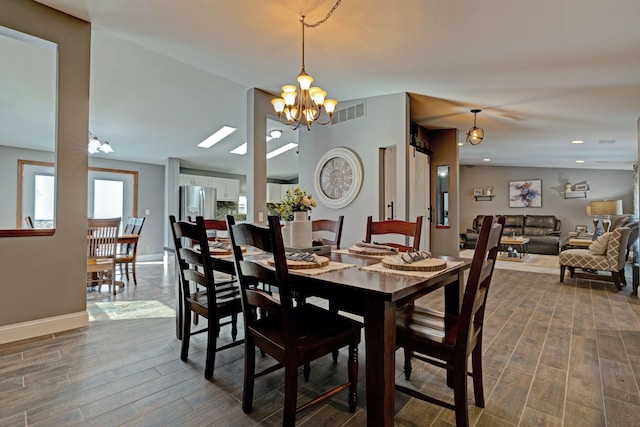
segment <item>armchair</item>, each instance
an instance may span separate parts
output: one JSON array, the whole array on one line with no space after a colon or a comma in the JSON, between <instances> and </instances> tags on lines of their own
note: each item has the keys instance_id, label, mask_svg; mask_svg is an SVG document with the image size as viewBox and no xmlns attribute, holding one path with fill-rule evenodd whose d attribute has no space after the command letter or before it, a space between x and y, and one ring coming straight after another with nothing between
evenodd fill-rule
<instances>
[{"instance_id":1,"label":"armchair","mask_svg":"<svg viewBox=\"0 0 640 427\"><path fill-rule=\"evenodd\" d=\"M613 231L602 235L587 249L571 249L563 251L559 254L560 272L560 282L563 282L566 269L568 266L571 278L581 278L613 282L619 290L623 289L621 285L626 285L626 281L624 270L626 259L626 252L627 244L631 231L629 227L619 227ZM599 274L599 271L609 272L610 276ZM584 270L580 272L575 272L576 268Z\"/></svg>"}]
</instances>

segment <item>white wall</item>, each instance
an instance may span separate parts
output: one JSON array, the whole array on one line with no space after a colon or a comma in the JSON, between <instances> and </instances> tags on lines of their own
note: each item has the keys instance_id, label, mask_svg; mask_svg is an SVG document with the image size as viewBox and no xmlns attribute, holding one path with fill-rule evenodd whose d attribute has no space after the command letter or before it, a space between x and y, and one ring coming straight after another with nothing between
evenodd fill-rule
<instances>
[{"instance_id":1,"label":"white wall","mask_svg":"<svg viewBox=\"0 0 640 427\"><path fill-rule=\"evenodd\" d=\"M164 165L157 165L142 163L121 161L104 158L90 157L88 166L138 172L138 199L137 212L139 217L146 216L138 248L138 256L143 260L147 258L162 259L164 243L163 239L165 223L164 212ZM148 208L149 215L144 214Z\"/></svg>"},{"instance_id":2,"label":"white wall","mask_svg":"<svg viewBox=\"0 0 640 427\"><path fill-rule=\"evenodd\" d=\"M314 125L310 133L305 129L299 131L299 184L301 189L314 193L315 189L314 181L317 162L326 151L338 147L350 148L358 155L364 168L363 185L357 198L347 207L337 210L320 205L313 209L311 217L334 219L341 215L345 215L341 246L347 247L364 238L366 230L366 216L371 215L378 220L379 186L379 173L378 168L379 148L396 145L398 149L397 162L397 172L399 177L407 177L407 151L406 147L408 120L407 94L403 93L366 98L366 117L345 121L335 125ZM406 179L398 179L398 189L397 218L407 218ZM352 104L362 102L362 100L357 100L338 105L338 110Z\"/></svg>"},{"instance_id":3,"label":"white wall","mask_svg":"<svg viewBox=\"0 0 640 427\"><path fill-rule=\"evenodd\" d=\"M589 225L589 230L593 229L592 218L586 216L585 208L592 200L617 199L623 200L623 213L633 213L633 171L607 170L539 168L476 166L460 166L460 233L470 227L475 216L479 214L516 214L553 215L562 220L562 238L566 237L568 232L574 230L576 224ZM542 179L542 208L509 208L508 199L508 181ZM561 193L567 180L574 184L586 180L590 189L586 198L564 199ZM492 201L474 201L473 192L475 188L486 188L493 184L495 196Z\"/></svg>"}]
</instances>

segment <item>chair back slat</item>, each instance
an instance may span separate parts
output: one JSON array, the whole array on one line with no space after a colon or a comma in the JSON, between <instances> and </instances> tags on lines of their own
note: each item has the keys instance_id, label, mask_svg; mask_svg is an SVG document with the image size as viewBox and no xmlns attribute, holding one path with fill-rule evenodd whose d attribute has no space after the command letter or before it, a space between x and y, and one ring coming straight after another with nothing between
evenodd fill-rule
<instances>
[{"instance_id":1,"label":"chair back slat","mask_svg":"<svg viewBox=\"0 0 640 427\"><path fill-rule=\"evenodd\" d=\"M373 221L372 216L367 217L367 224L365 242L370 244L374 235L399 235L412 238L411 245L405 245L392 242L379 242L379 243L397 248L401 251L419 251L420 245L423 216L418 216L415 222L404 221L400 220Z\"/></svg>"},{"instance_id":2,"label":"chair back slat","mask_svg":"<svg viewBox=\"0 0 640 427\"><path fill-rule=\"evenodd\" d=\"M121 218L112 218L108 219L88 219L87 249L87 257L95 259L102 258L104 259L115 258L116 252L116 244Z\"/></svg>"},{"instance_id":3,"label":"chair back slat","mask_svg":"<svg viewBox=\"0 0 640 427\"><path fill-rule=\"evenodd\" d=\"M329 245L336 246L337 249L340 249L340 245L344 216L340 215L337 220L323 219L312 220L312 235L315 240L316 237L321 240L324 245Z\"/></svg>"},{"instance_id":4,"label":"chair back slat","mask_svg":"<svg viewBox=\"0 0 640 427\"><path fill-rule=\"evenodd\" d=\"M292 315L293 301L279 219L277 216L268 216L268 227L264 227L246 223L236 224L233 216L227 215L228 230L234 254L236 268L241 290L243 309L245 316L245 328L251 328L256 319L246 313L255 313L256 309L260 308L267 311L266 316L272 316L282 322L282 327L286 348L294 349L294 339L297 335L295 320ZM262 262L245 260L241 248L242 246L253 247L265 252L265 257L261 257ZM265 289L278 291L278 299L273 298ZM267 258L272 258L274 266L264 265ZM263 289L256 288L259 283Z\"/></svg>"},{"instance_id":5,"label":"chair back slat","mask_svg":"<svg viewBox=\"0 0 640 427\"><path fill-rule=\"evenodd\" d=\"M192 288L197 285L202 286L208 290L206 293L207 303L211 309L215 311L217 301L216 298L214 274L203 217L196 217L196 223L192 223L184 221L176 221L175 216L170 216L170 221L174 239L174 243L176 250L176 260L179 270L179 275L183 296L188 301L191 297Z\"/></svg>"},{"instance_id":6,"label":"chair back slat","mask_svg":"<svg viewBox=\"0 0 640 427\"><path fill-rule=\"evenodd\" d=\"M455 352L459 352L460 356L466 358L468 354L468 349L474 348L474 342L481 333L483 325L485 308L491 281L505 220L505 216L495 219L491 216L485 216L481 227L466 285L458 323Z\"/></svg>"}]
</instances>

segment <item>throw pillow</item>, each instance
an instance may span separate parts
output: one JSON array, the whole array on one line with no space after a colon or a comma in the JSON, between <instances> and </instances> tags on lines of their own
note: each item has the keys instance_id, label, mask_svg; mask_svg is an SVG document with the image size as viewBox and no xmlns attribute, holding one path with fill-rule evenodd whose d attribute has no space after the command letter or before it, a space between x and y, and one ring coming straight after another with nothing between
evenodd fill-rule
<instances>
[{"instance_id":1,"label":"throw pillow","mask_svg":"<svg viewBox=\"0 0 640 427\"><path fill-rule=\"evenodd\" d=\"M608 243L612 232L606 232L599 236L588 248L591 253L595 255L602 255L606 254Z\"/></svg>"}]
</instances>

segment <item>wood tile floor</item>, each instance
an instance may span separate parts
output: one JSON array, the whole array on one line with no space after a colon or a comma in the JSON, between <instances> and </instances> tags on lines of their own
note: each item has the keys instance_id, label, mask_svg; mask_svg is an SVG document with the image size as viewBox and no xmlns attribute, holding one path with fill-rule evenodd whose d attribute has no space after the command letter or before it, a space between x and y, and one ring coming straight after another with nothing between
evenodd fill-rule
<instances>
[{"instance_id":1,"label":"wood tile floor","mask_svg":"<svg viewBox=\"0 0 640 427\"><path fill-rule=\"evenodd\" d=\"M0 426L162 426L272 426L281 425L282 373L276 372L257 380L253 412L244 415L240 407L243 361L242 346L218 354L213 382L203 379L205 336L193 338L188 364L179 361L179 341L175 338L173 265L151 264L138 265L138 287L128 286L114 297L107 292L87 292L90 327L0 346ZM495 270L486 321L484 357L486 409L475 408L471 388L469 397L472 426L640 426L640 299L631 295L630 285L619 293L612 284L567 279L561 286L557 275ZM355 414L348 413L345 396L341 393L328 403L298 416L299 426L361 426L365 424L364 351L361 347L359 405ZM453 412L396 393L396 426L442 426L454 424ZM337 366L327 356L313 364L310 383L299 382L303 398L326 385L346 378L345 356L342 352ZM416 361L411 384L442 396L449 396L442 372ZM442 294L434 294L420 302L427 305L441 305ZM402 382L400 351L397 355L397 381Z\"/></svg>"}]
</instances>

